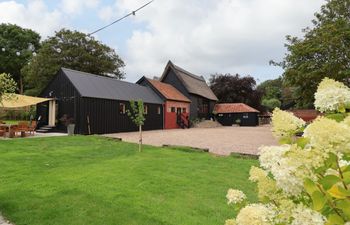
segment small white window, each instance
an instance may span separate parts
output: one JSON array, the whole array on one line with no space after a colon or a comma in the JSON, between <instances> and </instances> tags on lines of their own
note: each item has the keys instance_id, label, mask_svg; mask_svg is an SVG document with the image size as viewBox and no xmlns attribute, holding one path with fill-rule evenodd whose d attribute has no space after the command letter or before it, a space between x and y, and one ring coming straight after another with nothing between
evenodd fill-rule
<instances>
[{"instance_id":1,"label":"small white window","mask_svg":"<svg viewBox=\"0 0 350 225\"><path fill-rule=\"evenodd\" d=\"M120 103L119 106L119 113L121 114L125 114L126 112L126 108L124 103Z\"/></svg>"},{"instance_id":2,"label":"small white window","mask_svg":"<svg viewBox=\"0 0 350 225\"><path fill-rule=\"evenodd\" d=\"M243 118L246 119L249 117L248 114L249 113L243 113Z\"/></svg>"},{"instance_id":3,"label":"small white window","mask_svg":"<svg viewBox=\"0 0 350 225\"><path fill-rule=\"evenodd\" d=\"M148 114L148 106L146 105L144 105L144 114Z\"/></svg>"},{"instance_id":4,"label":"small white window","mask_svg":"<svg viewBox=\"0 0 350 225\"><path fill-rule=\"evenodd\" d=\"M161 113L161 107L159 105L157 108L157 114L160 115Z\"/></svg>"}]
</instances>

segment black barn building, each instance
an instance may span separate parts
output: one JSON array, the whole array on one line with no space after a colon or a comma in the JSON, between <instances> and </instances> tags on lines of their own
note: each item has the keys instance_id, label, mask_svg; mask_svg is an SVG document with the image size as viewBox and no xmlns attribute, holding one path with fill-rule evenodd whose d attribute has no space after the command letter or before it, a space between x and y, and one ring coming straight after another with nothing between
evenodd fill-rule
<instances>
[{"instance_id":1,"label":"black barn building","mask_svg":"<svg viewBox=\"0 0 350 225\"><path fill-rule=\"evenodd\" d=\"M216 118L218 122L225 126L231 126L234 124L238 124L241 126L258 126L259 124L259 116L258 118L259 111L243 103L222 103L220 104L216 104L214 110L216 114Z\"/></svg>"},{"instance_id":2,"label":"black barn building","mask_svg":"<svg viewBox=\"0 0 350 225\"><path fill-rule=\"evenodd\" d=\"M132 122L125 111L130 107L129 100L137 100L141 99L145 105L146 119L143 130L163 129L163 101L150 88L112 78L100 76L64 68L62 68L43 91L39 97L55 98L56 102L53 106L49 106L48 103L38 104L37 110L37 114L42 117L42 124L49 124L49 116L51 119L54 114L55 125L58 130L65 130L66 128L58 120L65 114L74 118L76 126L75 133L80 134L96 134L120 132L132 131L136 131L137 127ZM54 113L50 112L49 107L53 108Z\"/></svg>"},{"instance_id":3,"label":"black barn building","mask_svg":"<svg viewBox=\"0 0 350 225\"><path fill-rule=\"evenodd\" d=\"M161 82L167 83L172 85L184 95L191 100L190 109L190 119L199 118L203 118L208 119L211 117L215 104L218 99L207 84L205 80L202 76L198 76L191 73L177 66L170 61L169 61L166 66L162 75L160 79Z\"/></svg>"}]
</instances>

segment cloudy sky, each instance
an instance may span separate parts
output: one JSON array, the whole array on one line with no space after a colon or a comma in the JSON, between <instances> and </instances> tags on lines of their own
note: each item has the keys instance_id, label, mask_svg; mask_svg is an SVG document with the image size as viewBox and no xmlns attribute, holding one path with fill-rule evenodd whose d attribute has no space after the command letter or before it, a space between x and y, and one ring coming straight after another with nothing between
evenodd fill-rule
<instances>
[{"instance_id":1,"label":"cloudy sky","mask_svg":"<svg viewBox=\"0 0 350 225\"><path fill-rule=\"evenodd\" d=\"M153 77L161 74L167 61L171 60L176 64L194 73L208 78L211 73L238 73L244 75L251 75L261 81L278 77L283 72L280 68L271 66L267 63L272 59L277 61L281 60L286 52L284 45L286 34L300 36L302 27L310 26L313 15L325 1L321 0L213 0L156 0L134 16L126 19L96 34L96 38L114 48L126 63L126 80L135 81L142 75ZM8 1L0 0L0 22L14 23L24 27L33 29L41 34L43 39L64 27L85 32L90 32L134 10L149 0L142 0L26 0Z\"/></svg>"}]
</instances>

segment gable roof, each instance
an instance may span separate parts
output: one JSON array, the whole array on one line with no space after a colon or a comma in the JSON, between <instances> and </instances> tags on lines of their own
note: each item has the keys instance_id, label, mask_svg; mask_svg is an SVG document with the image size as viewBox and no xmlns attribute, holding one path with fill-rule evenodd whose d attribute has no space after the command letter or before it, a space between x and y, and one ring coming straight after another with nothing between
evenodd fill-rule
<instances>
[{"instance_id":1,"label":"gable roof","mask_svg":"<svg viewBox=\"0 0 350 225\"><path fill-rule=\"evenodd\" d=\"M161 78L160 77L160 81L163 81L169 69L172 69L176 75L180 80L183 84L189 93L198 95L214 101L218 100L214 93L213 92L207 84L203 76L198 76L191 73L179 67L174 64L169 60L169 61L166 67Z\"/></svg>"},{"instance_id":2,"label":"gable roof","mask_svg":"<svg viewBox=\"0 0 350 225\"><path fill-rule=\"evenodd\" d=\"M133 100L137 100L141 99L143 102L147 103L162 104L163 102L160 97L149 88L136 84L119 80L114 78L106 77L65 68L61 68L62 71L67 77L75 87L82 97L86 97L106 99L128 101Z\"/></svg>"},{"instance_id":3,"label":"gable roof","mask_svg":"<svg viewBox=\"0 0 350 225\"><path fill-rule=\"evenodd\" d=\"M214 108L214 111L218 113L245 113L252 112L259 113L259 111L243 103L223 103L219 104L216 104Z\"/></svg>"},{"instance_id":4,"label":"gable roof","mask_svg":"<svg viewBox=\"0 0 350 225\"><path fill-rule=\"evenodd\" d=\"M190 103L191 101L173 86L169 84L161 82L158 80L151 79L144 77L137 82L138 83L144 79L148 81L148 83L162 95L165 99L169 100L185 102L189 102Z\"/></svg>"}]
</instances>

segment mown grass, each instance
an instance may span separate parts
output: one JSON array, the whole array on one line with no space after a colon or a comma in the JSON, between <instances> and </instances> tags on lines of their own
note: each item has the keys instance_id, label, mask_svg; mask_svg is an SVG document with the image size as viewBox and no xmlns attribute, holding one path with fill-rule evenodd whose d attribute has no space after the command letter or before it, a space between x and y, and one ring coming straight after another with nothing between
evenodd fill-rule
<instances>
[{"instance_id":1,"label":"mown grass","mask_svg":"<svg viewBox=\"0 0 350 225\"><path fill-rule=\"evenodd\" d=\"M206 224L223 224L225 219L233 217L233 209L227 205L225 197L228 188L232 187L244 190L250 200L255 200L254 186L247 180L250 166L256 164L256 160L231 157L218 157L205 153L194 152L181 149L173 149L145 146L142 153L137 152L137 145L123 142L118 142L95 136L77 136L73 137L59 137L6 140L0 141L0 211L8 219L17 225L32 224L38 225L87 224L101 225L114 224L179 224L183 225Z\"/></svg>"}]
</instances>

